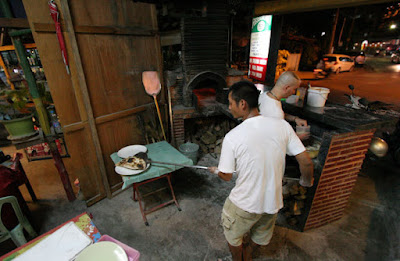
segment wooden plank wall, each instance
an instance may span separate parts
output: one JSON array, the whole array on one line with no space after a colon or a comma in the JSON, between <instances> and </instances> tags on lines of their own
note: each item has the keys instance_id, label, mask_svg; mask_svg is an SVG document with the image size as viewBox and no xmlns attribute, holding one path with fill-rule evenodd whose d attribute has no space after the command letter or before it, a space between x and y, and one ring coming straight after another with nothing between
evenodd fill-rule
<instances>
[{"instance_id":1,"label":"wooden plank wall","mask_svg":"<svg viewBox=\"0 0 400 261\"><path fill-rule=\"evenodd\" d=\"M62 26L72 73L67 75L62 58L47 0L23 0L24 5L54 102L63 127L71 158L64 160L71 179L79 178L83 195L90 205L120 189L122 180L114 171L114 165L110 158L110 154L127 145L140 143L142 138L135 114L153 104L152 98L145 93L141 79L141 73L145 70L156 70L162 73L162 61L155 6L150 4L136 3L130 0L55 0L60 11ZM161 103L165 103L165 94L163 91L158 97Z\"/></svg>"}]
</instances>

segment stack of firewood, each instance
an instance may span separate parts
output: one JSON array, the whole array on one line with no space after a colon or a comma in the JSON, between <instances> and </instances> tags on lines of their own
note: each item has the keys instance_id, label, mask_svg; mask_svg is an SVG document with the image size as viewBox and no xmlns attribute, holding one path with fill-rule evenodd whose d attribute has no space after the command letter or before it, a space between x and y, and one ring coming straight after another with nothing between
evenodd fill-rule
<instances>
[{"instance_id":1,"label":"stack of firewood","mask_svg":"<svg viewBox=\"0 0 400 261\"><path fill-rule=\"evenodd\" d=\"M185 120L185 139L190 142L198 144L203 154L212 153L220 153L223 139L227 132L228 132L238 124L228 118L224 117L210 117L208 118L201 118Z\"/></svg>"},{"instance_id":2,"label":"stack of firewood","mask_svg":"<svg viewBox=\"0 0 400 261\"><path fill-rule=\"evenodd\" d=\"M287 223L292 226L294 226L299 222L298 217L303 214L304 210L304 204L306 197L307 189L299 184L297 181L293 181L286 183L283 187L284 208L281 210L286 218Z\"/></svg>"},{"instance_id":3,"label":"stack of firewood","mask_svg":"<svg viewBox=\"0 0 400 261\"><path fill-rule=\"evenodd\" d=\"M145 111L138 113L137 112L136 118L137 122L142 134L143 138L145 144L148 144L158 142L164 140L160 124L157 117L157 112L156 112L154 107L153 106L149 106ZM166 129L166 127L164 124L164 129Z\"/></svg>"}]
</instances>

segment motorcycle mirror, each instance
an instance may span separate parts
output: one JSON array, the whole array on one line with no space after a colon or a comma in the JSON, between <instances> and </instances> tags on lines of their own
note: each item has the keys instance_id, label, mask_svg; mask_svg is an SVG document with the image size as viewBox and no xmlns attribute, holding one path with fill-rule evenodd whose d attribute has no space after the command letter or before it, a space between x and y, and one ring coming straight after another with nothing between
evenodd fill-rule
<instances>
[{"instance_id":1,"label":"motorcycle mirror","mask_svg":"<svg viewBox=\"0 0 400 261\"><path fill-rule=\"evenodd\" d=\"M354 86L352 85L350 85L348 86L351 91L352 91L352 95L354 96Z\"/></svg>"}]
</instances>

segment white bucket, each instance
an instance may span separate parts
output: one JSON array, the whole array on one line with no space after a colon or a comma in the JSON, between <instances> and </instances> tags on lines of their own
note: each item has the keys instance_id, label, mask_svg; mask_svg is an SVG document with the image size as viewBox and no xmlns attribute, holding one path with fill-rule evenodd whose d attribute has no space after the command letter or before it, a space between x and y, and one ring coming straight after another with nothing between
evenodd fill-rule
<instances>
[{"instance_id":1,"label":"white bucket","mask_svg":"<svg viewBox=\"0 0 400 261\"><path fill-rule=\"evenodd\" d=\"M314 107L324 107L326 101L329 93L330 93L330 90L328 88L320 87L311 87L308 89L307 104L308 105Z\"/></svg>"}]
</instances>

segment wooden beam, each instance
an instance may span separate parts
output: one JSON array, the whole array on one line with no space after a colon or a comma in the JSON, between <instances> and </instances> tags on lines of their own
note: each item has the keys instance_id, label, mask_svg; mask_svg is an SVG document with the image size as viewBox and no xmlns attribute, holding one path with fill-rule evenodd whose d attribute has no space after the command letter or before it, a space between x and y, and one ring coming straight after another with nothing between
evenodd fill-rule
<instances>
[{"instance_id":1,"label":"wooden beam","mask_svg":"<svg viewBox=\"0 0 400 261\"><path fill-rule=\"evenodd\" d=\"M96 203L102 199L102 197L99 193L99 195L97 195L91 198L86 200L86 203L88 207L89 207Z\"/></svg>"},{"instance_id":2,"label":"wooden beam","mask_svg":"<svg viewBox=\"0 0 400 261\"><path fill-rule=\"evenodd\" d=\"M62 127L65 134L74 132L79 130L83 130L87 124L87 122L77 122L75 123L69 124Z\"/></svg>"},{"instance_id":3,"label":"wooden beam","mask_svg":"<svg viewBox=\"0 0 400 261\"><path fill-rule=\"evenodd\" d=\"M95 119L96 123L96 124L100 124L104 123L118 119L123 118L142 111L146 110L146 108L153 105L153 103L149 103L149 104L142 105L137 107L128 109L123 111L119 111L114 113L109 114L100 116Z\"/></svg>"},{"instance_id":4,"label":"wooden beam","mask_svg":"<svg viewBox=\"0 0 400 261\"><path fill-rule=\"evenodd\" d=\"M145 36L153 36L158 34L158 32L149 28L143 27L113 27L101 26L79 25L75 25L74 28L75 33L92 34L99 34L122 35ZM55 33L55 28L54 24L50 23L33 23L34 29L36 32L49 33ZM61 24L62 31L67 32L65 24Z\"/></svg>"},{"instance_id":5,"label":"wooden beam","mask_svg":"<svg viewBox=\"0 0 400 261\"><path fill-rule=\"evenodd\" d=\"M5 46L0 46L0 52L2 51L6 51L15 50L15 49L14 45L9 45ZM31 43L29 44L24 44L25 49L32 49L36 48L36 44L35 43Z\"/></svg>"},{"instance_id":6,"label":"wooden beam","mask_svg":"<svg viewBox=\"0 0 400 261\"><path fill-rule=\"evenodd\" d=\"M365 5L369 5L390 2L394 2L387 0L276 0L272 1L256 2L255 7L255 16L270 14L278 14L297 13L313 11L328 9L334 9L338 8Z\"/></svg>"},{"instance_id":7,"label":"wooden beam","mask_svg":"<svg viewBox=\"0 0 400 261\"><path fill-rule=\"evenodd\" d=\"M13 91L15 88L14 83L10 81L10 77L11 78L8 70L5 64L1 55L0 56L0 66L3 67L4 72L6 76L7 81Z\"/></svg>"},{"instance_id":8,"label":"wooden beam","mask_svg":"<svg viewBox=\"0 0 400 261\"><path fill-rule=\"evenodd\" d=\"M0 27L13 28L30 28L29 24L27 19L23 18L6 18L2 17L1 19L0 17Z\"/></svg>"},{"instance_id":9,"label":"wooden beam","mask_svg":"<svg viewBox=\"0 0 400 261\"><path fill-rule=\"evenodd\" d=\"M177 44L181 44L181 34L180 30L175 30L173 31L165 32L161 33L160 39L161 41L161 46L168 46Z\"/></svg>"},{"instance_id":10,"label":"wooden beam","mask_svg":"<svg viewBox=\"0 0 400 261\"><path fill-rule=\"evenodd\" d=\"M5 29L6 28L1 28L1 30L0 35L1 33L0 38L0 46L3 46L4 41Z\"/></svg>"},{"instance_id":11,"label":"wooden beam","mask_svg":"<svg viewBox=\"0 0 400 261\"><path fill-rule=\"evenodd\" d=\"M71 45L73 61L75 66L71 68L71 76L74 90L77 97L78 106L80 107L80 113L84 112L85 116L81 114L81 118L87 120L89 127L93 144L95 148L96 156L105 191L108 198L112 196L106 170L100 142L97 130L89 95L88 89L78 46L71 15L67 0L61 0L59 5L64 16L65 26L69 40Z\"/></svg>"}]
</instances>

